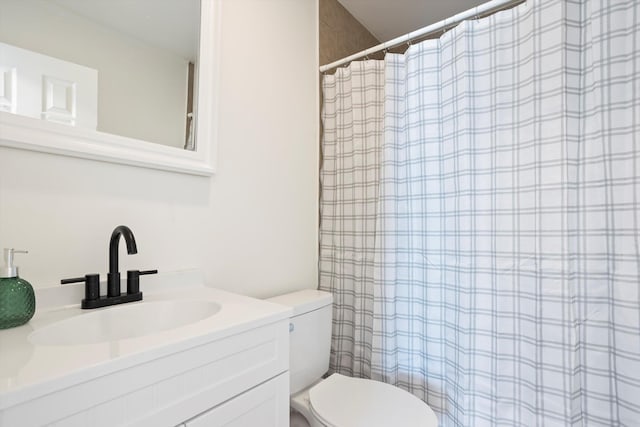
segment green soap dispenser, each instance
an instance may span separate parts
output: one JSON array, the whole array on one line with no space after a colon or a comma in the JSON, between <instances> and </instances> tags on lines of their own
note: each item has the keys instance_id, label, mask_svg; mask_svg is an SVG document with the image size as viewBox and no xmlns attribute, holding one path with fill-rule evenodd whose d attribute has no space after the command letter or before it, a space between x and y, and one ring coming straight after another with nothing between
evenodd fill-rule
<instances>
[{"instance_id":1,"label":"green soap dispenser","mask_svg":"<svg viewBox=\"0 0 640 427\"><path fill-rule=\"evenodd\" d=\"M35 312L35 296L33 288L30 283L22 279L18 275L18 267L14 266L14 254L19 253L28 253L26 251L4 248L4 260L5 264L0 270L0 329L6 329L22 325L28 322L33 316Z\"/></svg>"}]
</instances>

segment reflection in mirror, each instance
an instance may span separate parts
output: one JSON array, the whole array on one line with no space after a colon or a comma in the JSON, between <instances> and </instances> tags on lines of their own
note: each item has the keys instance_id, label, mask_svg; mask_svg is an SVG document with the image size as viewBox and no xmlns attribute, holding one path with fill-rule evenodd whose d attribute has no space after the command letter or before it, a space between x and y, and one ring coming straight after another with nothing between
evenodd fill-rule
<instances>
[{"instance_id":1,"label":"reflection in mirror","mask_svg":"<svg viewBox=\"0 0 640 427\"><path fill-rule=\"evenodd\" d=\"M195 94L197 90L197 61L200 15L200 0L0 0L0 88L0 110L11 113L190 150L195 150Z\"/></svg>"}]
</instances>

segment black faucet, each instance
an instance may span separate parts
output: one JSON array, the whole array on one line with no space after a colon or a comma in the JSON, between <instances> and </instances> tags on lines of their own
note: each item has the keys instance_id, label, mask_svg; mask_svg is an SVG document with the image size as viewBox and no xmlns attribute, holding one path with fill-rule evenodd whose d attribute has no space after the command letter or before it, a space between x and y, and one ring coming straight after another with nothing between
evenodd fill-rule
<instances>
[{"instance_id":1,"label":"black faucet","mask_svg":"<svg viewBox=\"0 0 640 427\"><path fill-rule=\"evenodd\" d=\"M114 229L111 235L109 249L109 272L107 276L107 297L115 297L120 296L121 282L119 268L119 247L120 237L123 236L125 240L128 254L137 254L137 247L134 235L128 226L120 225Z\"/></svg>"},{"instance_id":2,"label":"black faucet","mask_svg":"<svg viewBox=\"0 0 640 427\"><path fill-rule=\"evenodd\" d=\"M127 292L123 296L120 291L121 285L118 254L120 238L122 235L125 240L128 254L137 254L137 247L135 238L131 230L127 226L121 225L114 229L111 235L109 249L109 272L107 276L107 295L103 296L100 295L100 281L99 274L88 274L83 277L61 280L61 284L80 282L85 282L85 297L82 301L81 307L84 309L89 309L142 300L143 295L139 288L139 275L156 274L158 270L150 270L146 271L132 270L127 271Z\"/></svg>"}]
</instances>

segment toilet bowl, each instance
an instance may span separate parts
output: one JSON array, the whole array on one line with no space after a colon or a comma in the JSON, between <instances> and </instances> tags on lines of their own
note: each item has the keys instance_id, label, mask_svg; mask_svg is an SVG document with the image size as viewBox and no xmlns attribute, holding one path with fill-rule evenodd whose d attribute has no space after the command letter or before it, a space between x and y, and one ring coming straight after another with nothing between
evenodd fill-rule
<instances>
[{"instance_id":1,"label":"toilet bowl","mask_svg":"<svg viewBox=\"0 0 640 427\"><path fill-rule=\"evenodd\" d=\"M344 427L437 427L438 423L436 415L429 406L413 395L396 387L381 382L365 379L353 378L337 374L333 374L326 379L319 382L309 389L292 396L291 403L292 408L301 413L309 422L311 427L323 427L327 426Z\"/></svg>"},{"instance_id":2,"label":"toilet bowl","mask_svg":"<svg viewBox=\"0 0 640 427\"><path fill-rule=\"evenodd\" d=\"M332 295L326 292L311 290L306 290L283 295L269 299L269 301L291 307L293 312L290 322L290 375L291 407L305 418L311 427L437 427L438 423L435 413L426 403L406 391L382 382L366 379L354 378L334 373L325 379L320 379L328 371L331 334L331 315Z\"/></svg>"}]
</instances>

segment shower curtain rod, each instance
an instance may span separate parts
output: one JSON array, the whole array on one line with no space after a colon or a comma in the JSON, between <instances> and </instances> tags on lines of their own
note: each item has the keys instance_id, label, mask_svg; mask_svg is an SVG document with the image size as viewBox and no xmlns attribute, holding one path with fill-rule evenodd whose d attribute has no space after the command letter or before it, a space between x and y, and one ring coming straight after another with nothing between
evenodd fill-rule
<instances>
[{"instance_id":1,"label":"shower curtain rod","mask_svg":"<svg viewBox=\"0 0 640 427\"><path fill-rule=\"evenodd\" d=\"M377 52L387 50L423 37L440 32L446 31L456 26L461 22L470 18L477 18L491 14L501 10L509 8L525 2L527 0L492 0L438 22L393 39L339 60L322 66L318 69L323 73L330 70Z\"/></svg>"}]
</instances>

